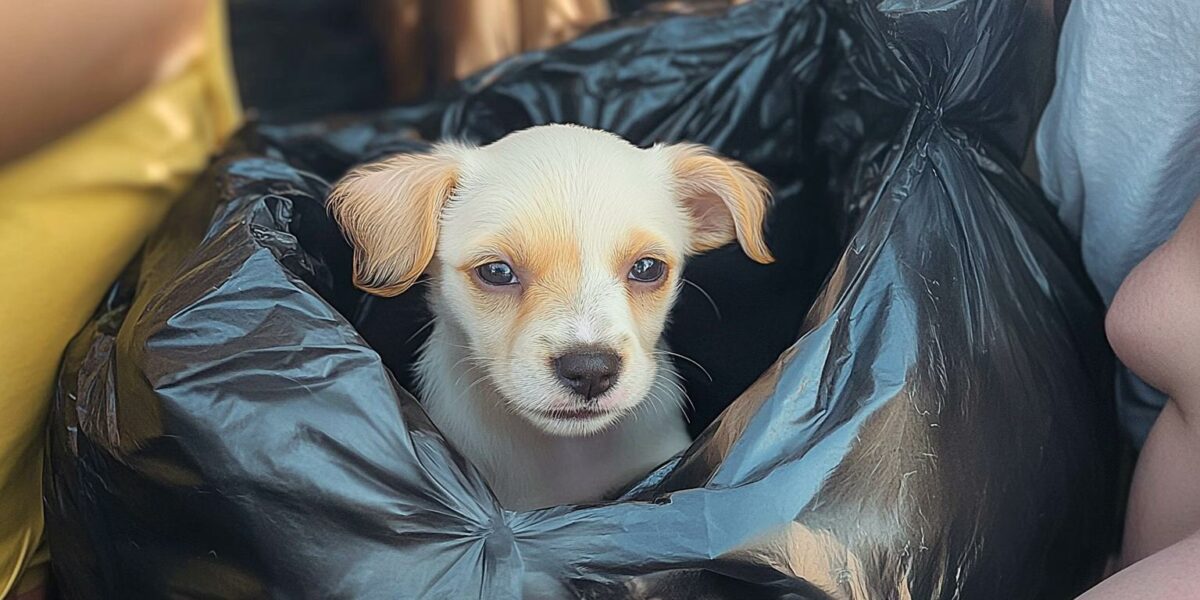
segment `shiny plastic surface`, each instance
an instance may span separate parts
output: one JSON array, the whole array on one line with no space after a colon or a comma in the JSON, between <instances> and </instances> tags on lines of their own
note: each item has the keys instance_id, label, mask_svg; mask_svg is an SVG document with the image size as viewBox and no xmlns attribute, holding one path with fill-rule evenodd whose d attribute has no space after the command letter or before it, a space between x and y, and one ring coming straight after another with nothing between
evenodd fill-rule
<instances>
[{"instance_id":1,"label":"shiny plastic surface","mask_svg":"<svg viewBox=\"0 0 1200 600\"><path fill-rule=\"evenodd\" d=\"M1113 534L1109 363L1096 300L1051 210L1016 168L1048 84L1052 18L1035 2L952 1L815 3L759 0L721 14L633 16L556 49L519 56L475 77L437 101L366 118L245 131L179 208L65 358L52 421L47 503L56 573L68 598L116 597L507 598L1065 598L1094 578ZM465 136L484 143L514 129L552 121L573 121L618 132L638 143L690 139L744 161L773 179L779 204L770 228L777 264L756 268L733 248L698 259L687 274L712 295L721 319L701 295L685 296L670 333L672 344L713 371L712 386L689 373L698 426L708 425L693 446L614 502L517 513L502 511L474 470L452 451L392 374L405 381L413 334L425 323L418 294L380 302L349 287L348 249L322 208L329 182L351 165L393 151L420 151L424 139ZM829 255L836 217L846 235Z\"/></svg>"}]
</instances>

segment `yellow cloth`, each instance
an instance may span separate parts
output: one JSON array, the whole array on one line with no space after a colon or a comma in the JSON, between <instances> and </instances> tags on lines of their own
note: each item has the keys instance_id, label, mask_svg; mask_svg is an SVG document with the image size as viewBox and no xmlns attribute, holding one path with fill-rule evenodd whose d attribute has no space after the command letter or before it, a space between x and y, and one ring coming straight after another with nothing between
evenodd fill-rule
<instances>
[{"instance_id":1,"label":"yellow cloth","mask_svg":"<svg viewBox=\"0 0 1200 600\"><path fill-rule=\"evenodd\" d=\"M223 3L212 0L207 19L206 46L197 59L172 78L156 84L72 134L16 162L0 168L0 598L13 591L22 593L45 583L48 553L44 540L41 492L45 420L60 358L67 343L92 314L106 290L194 176L207 164L211 154L241 119L228 56Z\"/></svg>"}]
</instances>

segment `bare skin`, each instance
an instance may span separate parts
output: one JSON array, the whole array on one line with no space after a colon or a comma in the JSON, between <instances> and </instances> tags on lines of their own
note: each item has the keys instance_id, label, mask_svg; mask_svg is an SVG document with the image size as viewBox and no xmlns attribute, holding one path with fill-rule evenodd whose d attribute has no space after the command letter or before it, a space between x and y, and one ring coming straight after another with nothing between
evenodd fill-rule
<instances>
[{"instance_id":1,"label":"bare skin","mask_svg":"<svg viewBox=\"0 0 1200 600\"><path fill-rule=\"evenodd\" d=\"M6 2L0 12L0 115L4 115L4 126L0 132L0 166L66 134L122 102L154 82L166 78L202 49L204 12L207 0L116 0L104 3L92 0L47 0L28 2Z\"/></svg>"},{"instance_id":2,"label":"bare skin","mask_svg":"<svg viewBox=\"0 0 1200 600\"><path fill-rule=\"evenodd\" d=\"M0 10L0 111L4 125L0 130L0 168L74 131L154 83L172 77L203 49L204 17L209 0L114 0L106 3L93 0L46 0L27 2L6 2ZM6 596L10 600L43 600L46 589L38 588L18 595L14 592Z\"/></svg>"},{"instance_id":3,"label":"bare skin","mask_svg":"<svg viewBox=\"0 0 1200 600\"><path fill-rule=\"evenodd\" d=\"M1086 600L1123 599L1141 597L1167 600L1200 597L1200 440L1200 200L1189 211L1173 236L1132 271L1117 293L1106 321L1109 341L1124 364L1170 398L1156 422L1139 457L1130 495L1121 560L1122 570L1083 596Z\"/></svg>"}]
</instances>

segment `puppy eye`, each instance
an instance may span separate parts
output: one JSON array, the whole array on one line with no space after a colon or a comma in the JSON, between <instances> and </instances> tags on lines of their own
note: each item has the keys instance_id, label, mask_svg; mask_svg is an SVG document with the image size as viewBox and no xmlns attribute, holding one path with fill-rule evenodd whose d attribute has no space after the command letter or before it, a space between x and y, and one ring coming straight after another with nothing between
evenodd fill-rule
<instances>
[{"instance_id":1,"label":"puppy eye","mask_svg":"<svg viewBox=\"0 0 1200 600\"><path fill-rule=\"evenodd\" d=\"M503 262L492 262L480 266L476 268L476 272L480 279L489 285L500 286L512 285L518 283L516 275L511 266Z\"/></svg>"},{"instance_id":2,"label":"puppy eye","mask_svg":"<svg viewBox=\"0 0 1200 600\"><path fill-rule=\"evenodd\" d=\"M657 259L647 257L640 259L633 264L628 276L631 280L648 283L657 281L663 277L665 273L666 267L664 263Z\"/></svg>"}]
</instances>

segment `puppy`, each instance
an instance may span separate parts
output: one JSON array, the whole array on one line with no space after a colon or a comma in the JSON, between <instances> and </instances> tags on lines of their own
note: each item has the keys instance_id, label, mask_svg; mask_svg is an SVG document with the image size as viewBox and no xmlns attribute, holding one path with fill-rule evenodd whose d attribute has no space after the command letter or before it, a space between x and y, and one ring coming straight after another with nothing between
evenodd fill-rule
<instances>
[{"instance_id":1,"label":"puppy","mask_svg":"<svg viewBox=\"0 0 1200 600\"><path fill-rule=\"evenodd\" d=\"M762 264L773 260L763 238L763 220L770 200L765 179L740 164L715 156L700 146L679 144L640 149L612 134L577 126L549 125L522 130L484 147L444 142L427 154L395 156L354 170L335 185L328 207L354 247L354 282L365 291L390 298L405 291L426 273L434 323L416 368L422 402L431 419L462 454L478 468L504 507L519 510L598 500L632 482L689 445L682 408L683 393L662 338L686 258L737 240L746 254Z\"/></svg>"}]
</instances>

